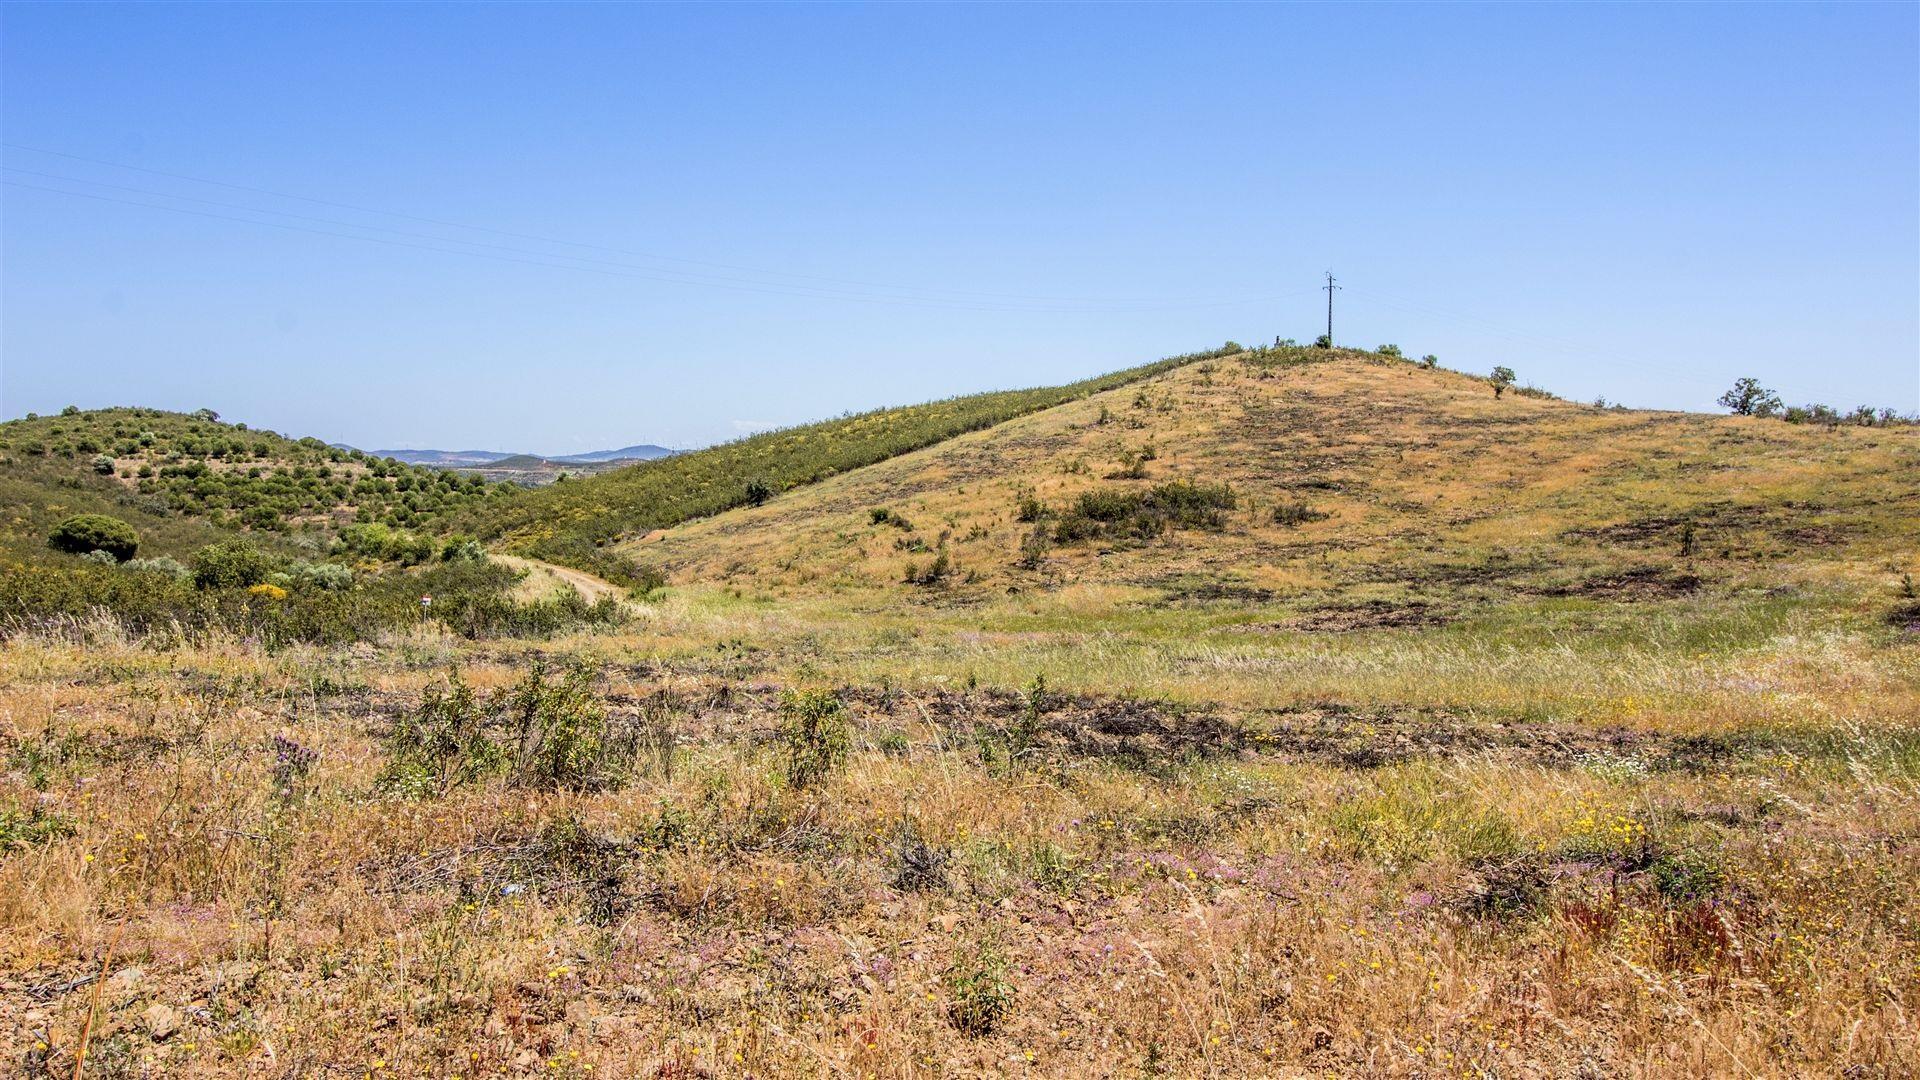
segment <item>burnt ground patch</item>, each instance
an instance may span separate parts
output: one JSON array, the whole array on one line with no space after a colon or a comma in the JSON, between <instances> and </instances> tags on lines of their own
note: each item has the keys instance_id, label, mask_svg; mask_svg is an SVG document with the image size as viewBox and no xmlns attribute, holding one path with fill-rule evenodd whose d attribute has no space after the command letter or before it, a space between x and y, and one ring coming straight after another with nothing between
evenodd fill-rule
<instances>
[{"instance_id":1,"label":"burnt ground patch","mask_svg":"<svg viewBox=\"0 0 1920 1080\"><path fill-rule=\"evenodd\" d=\"M1255 586L1239 580L1194 576L1176 576L1149 583L1161 591L1160 602L1168 605L1187 606L1221 603L1240 604L1264 604L1273 601L1277 594L1271 589Z\"/></svg>"},{"instance_id":2,"label":"burnt ground patch","mask_svg":"<svg viewBox=\"0 0 1920 1080\"><path fill-rule=\"evenodd\" d=\"M905 689L883 686L836 687L856 726L891 753L975 746L1025 728L1035 757L1058 764L1099 759L1149 769L1197 759L1224 757L1315 763L1362 770L1430 758L1488 757L1553 768L1571 768L1596 759L1631 758L1649 771L1721 771L1780 750L1819 755L1845 751L1763 732L1677 735L1428 708L1353 706L1331 701L1255 711L1136 697L1044 692L1036 709L1031 693L1005 689ZM741 683L722 681L682 681L674 690L604 695L609 719L621 723L662 722L682 744L768 744L779 723L782 686L768 682ZM378 711L386 719L417 706L417 698L384 697Z\"/></svg>"},{"instance_id":3,"label":"burnt ground patch","mask_svg":"<svg viewBox=\"0 0 1920 1080\"><path fill-rule=\"evenodd\" d=\"M1641 566L1591 575L1573 584L1547 586L1538 590L1540 595L1556 597L1579 597L1629 602L1667 599L1690 595L1702 588L1703 580L1697 573L1656 566Z\"/></svg>"},{"instance_id":4,"label":"burnt ground patch","mask_svg":"<svg viewBox=\"0 0 1920 1080\"><path fill-rule=\"evenodd\" d=\"M1896 608L1887 615L1887 624L1910 635L1920 635L1920 603L1912 603Z\"/></svg>"},{"instance_id":5,"label":"burnt ground patch","mask_svg":"<svg viewBox=\"0 0 1920 1080\"><path fill-rule=\"evenodd\" d=\"M1714 503L1681 513L1644 516L1610 524L1569 529L1560 534L1563 540L1642 549L1665 547L1679 548L1692 532L1692 542L1704 548L1727 547L1729 537L1744 536L1769 539L1794 549L1829 547L1846 542L1854 527L1840 522L1814 520L1834 508L1806 501L1788 501L1775 504Z\"/></svg>"},{"instance_id":6,"label":"burnt ground patch","mask_svg":"<svg viewBox=\"0 0 1920 1080\"><path fill-rule=\"evenodd\" d=\"M1281 622L1261 624L1255 628L1263 630L1290 630L1317 633L1342 633L1371 630L1437 627L1454 621L1456 616L1447 609L1421 601L1396 601L1377 599L1358 603L1327 606Z\"/></svg>"}]
</instances>

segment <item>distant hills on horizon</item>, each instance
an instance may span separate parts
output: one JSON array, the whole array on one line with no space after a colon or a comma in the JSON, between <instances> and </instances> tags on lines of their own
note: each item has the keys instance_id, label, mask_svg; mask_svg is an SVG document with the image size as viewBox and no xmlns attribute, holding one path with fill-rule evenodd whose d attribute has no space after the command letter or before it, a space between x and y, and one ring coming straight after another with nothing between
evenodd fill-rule
<instances>
[{"instance_id":1,"label":"distant hills on horizon","mask_svg":"<svg viewBox=\"0 0 1920 1080\"><path fill-rule=\"evenodd\" d=\"M472 467L492 465L511 459L548 462L556 464L598 464L619 461L655 460L677 453L672 449L652 444L638 444L615 449L556 456L525 453L487 450L446 450L430 449L369 451L375 455L413 464L441 467Z\"/></svg>"}]
</instances>

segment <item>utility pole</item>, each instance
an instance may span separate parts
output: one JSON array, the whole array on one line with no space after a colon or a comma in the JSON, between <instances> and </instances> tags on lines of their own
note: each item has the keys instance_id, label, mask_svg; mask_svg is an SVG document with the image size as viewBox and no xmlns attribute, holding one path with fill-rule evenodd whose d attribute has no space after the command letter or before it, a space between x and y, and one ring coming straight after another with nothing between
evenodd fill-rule
<instances>
[{"instance_id":1,"label":"utility pole","mask_svg":"<svg viewBox=\"0 0 1920 1080\"><path fill-rule=\"evenodd\" d=\"M1333 346L1333 307L1334 291L1342 287L1336 286L1334 275L1328 270L1327 275L1327 285L1322 288L1328 292L1326 340L1329 348Z\"/></svg>"}]
</instances>

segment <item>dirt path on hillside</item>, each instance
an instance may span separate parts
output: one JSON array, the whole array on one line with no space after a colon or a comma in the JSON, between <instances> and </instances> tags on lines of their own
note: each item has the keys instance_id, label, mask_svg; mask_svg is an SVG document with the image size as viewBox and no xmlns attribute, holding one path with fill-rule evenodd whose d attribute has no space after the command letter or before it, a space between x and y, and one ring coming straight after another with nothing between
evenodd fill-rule
<instances>
[{"instance_id":1,"label":"dirt path on hillside","mask_svg":"<svg viewBox=\"0 0 1920 1080\"><path fill-rule=\"evenodd\" d=\"M562 587L571 588L591 603L608 596L623 600L626 591L617 585L581 571L523 557L490 553L490 559L509 568L526 571L528 576L515 588L515 598L523 601L543 599Z\"/></svg>"}]
</instances>

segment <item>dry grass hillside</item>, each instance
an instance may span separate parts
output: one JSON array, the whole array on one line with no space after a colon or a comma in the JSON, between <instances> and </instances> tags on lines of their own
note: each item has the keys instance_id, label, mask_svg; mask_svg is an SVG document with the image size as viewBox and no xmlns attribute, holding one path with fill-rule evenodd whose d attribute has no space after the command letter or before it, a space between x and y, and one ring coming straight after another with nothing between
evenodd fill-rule
<instances>
[{"instance_id":1,"label":"dry grass hillside","mask_svg":"<svg viewBox=\"0 0 1920 1080\"><path fill-rule=\"evenodd\" d=\"M1110 588L1130 602L1222 603L1314 631L1436 624L1512 599L1660 600L1695 593L1849 578L1887 580L1920 522L1920 429L1791 425L1769 420L1599 408L1513 392L1497 398L1484 380L1360 353L1336 361L1267 366L1255 360L1213 360L1019 419L790 493L764 505L655 534L628 549L683 582L749 585L780 595L880 589L917 603L974 604L996 595ZM1037 498L1059 516L1086 492L1145 492L1169 481L1231 485L1234 502L1216 525L1169 529L1154 538L1111 537L1027 546L1051 521L1019 521L1022 498ZM899 587L944 545L951 569L930 588Z\"/></svg>"},{"instance_id":2,"label":"dry grass hillside","mask_svg":"<svg viewBox=\"0 0 1920 1080\"><path fill-rule=\"evenodd\" d=\"M506 1077L1909 1076L1920 1066L1920 490L1920 432L1592 409L1382 358L1344 355L1316 364L1217 358L1015 419L629 544L673 584L617 611L618 625L544 639L462 640L429 623L338 646L132 635L107 620L49 623L7 638L0 664L0 1055L28 1076Z\"/></svg>"}]
</instances>

